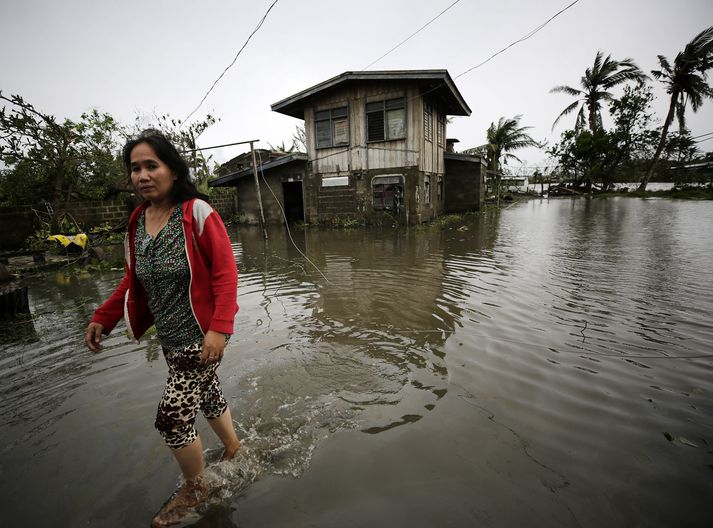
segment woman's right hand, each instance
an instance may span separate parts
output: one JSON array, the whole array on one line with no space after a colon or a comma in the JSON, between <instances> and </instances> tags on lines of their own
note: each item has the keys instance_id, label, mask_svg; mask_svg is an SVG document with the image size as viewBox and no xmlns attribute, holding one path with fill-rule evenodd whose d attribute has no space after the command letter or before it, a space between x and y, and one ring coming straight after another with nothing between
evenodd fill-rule
<instances>
[{"instance_id":1,"label":"woman's right hand","mask_svg":"<svg viewBox=\"0 0 713 528\"><path fill-rule=\"evenodd\" d=\"M102 333L104 328L100 323L90 322L86 330L84 339L87 347L94 352L97 352L102 349L101 341L102 337Z\"/></svg>"}]
</instances>

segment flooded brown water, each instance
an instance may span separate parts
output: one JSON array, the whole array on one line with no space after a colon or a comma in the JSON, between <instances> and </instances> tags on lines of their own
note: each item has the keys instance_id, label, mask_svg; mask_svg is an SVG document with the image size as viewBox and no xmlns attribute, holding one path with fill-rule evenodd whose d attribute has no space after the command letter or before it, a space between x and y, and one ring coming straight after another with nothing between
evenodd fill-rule
<instances>
[{"instance_id":1,"label":"flooded brown water","mask_svg":"<svg viewBox=\"0 0 713 528\"><path fill-rule=\"evenodd\" d=\"M219 373L245 448L233 463L217 463L219 447L202 417L198 423L210 464L211 506L188 525L205 527L518 526L713 526L713 202L621 199L529 201L446 228L292 232L295 242L324 274L324 278L296 251L284 230L272 230L266 244L256 229L234 229L231 234L240 272L237 330ZM138 345L128 342L122 325L105 343L105 350L96 357L82 347L82 332L94 307L111 292L120 274L52 274L28 279L34 321L0 325L0 498L0 526L146 526L178 481L178 470L151 423L167 372L155 337Z\"/></svg>"}]
</instances>

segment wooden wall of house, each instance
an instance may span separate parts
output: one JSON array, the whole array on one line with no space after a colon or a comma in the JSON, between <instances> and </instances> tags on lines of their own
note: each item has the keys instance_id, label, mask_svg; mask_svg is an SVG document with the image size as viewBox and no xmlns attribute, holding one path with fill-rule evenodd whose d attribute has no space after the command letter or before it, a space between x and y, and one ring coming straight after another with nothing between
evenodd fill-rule
<instances>
[{"instance_id":1,"label":"wooden wall of house","mask_svg":"<svg viewBox=\"0 0 713 528\"><path fill-rule=\"evenodd\" d=\"M399 83L377 83L364 86L347 87L320 98L318 104L305 108L305 129L313 173L328 177L344 175L350 172L386 168L419 166L420 161L419 150L421 143L423 120L422 102L417 87L404 85ZM367 103L401 97L406 97L406 139L366 143L366 119L365 108ZM317 149L314 134L314 112L348 105L349 113L349 146Z\"/></svg>"},{"instance_id":2,"label":"wooden wall of house","mask_svg":"<svg viewBox=\"0 0 713 528\"><path fill-rule=\"evenodd\" d=\"M422 98L420 102L421 108L419 116L420 122L417 131L419 135L418 140L419 144L422 145L422 156L420 162L419 169L427 173L440 174L445 174L444 158L445 148L445 140L447 133L445 123L441 140L439 143L438 126L439 117L445 120L446 117L439 109L433 101L430 102L432 130L431 140L426 139L425 128L425 110L424 105L427 103Z\"/></svg>"},{"instance_id":3,"label":"wooden wall of house","mask_svg":"<svg viewBox=\"0 0 713 528\"><path fill-rule=\"evenodd\" d=\"M384 82L349 86L337 89L330 94L321 94L316 103L305 107L305 129L311 168L304 184L306 220L311 223L333 221L339 217L351 217L368 224L378 224L389 220L387 212L373 209L372 180L374 176L390 174L404 176L404 197L399 222L415 224L430 220L445 212L445 125L439 142L438 126L440 111L435 100L430 101L432 128L431 140L426 140L424 129L424 99L417 85L397 82ZM366 105L371 102L391 99L405 97L406 138L402 139L366 143ZM314 112L344 107L348 107L349 127L349 145L316 149ZM335 186L323 187L323 179L333 177L345 178ZM430 177L430 201L425 203L425 177ZM443 178L443 192L438 196L438 178Z\"/></svg>"}]
</instances>

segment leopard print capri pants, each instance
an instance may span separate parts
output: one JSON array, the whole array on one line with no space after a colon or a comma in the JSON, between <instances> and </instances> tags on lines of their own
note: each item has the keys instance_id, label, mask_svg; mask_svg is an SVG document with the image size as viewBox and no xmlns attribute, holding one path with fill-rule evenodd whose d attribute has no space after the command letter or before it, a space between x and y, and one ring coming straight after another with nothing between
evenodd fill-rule
<instances>
[{"instance_id":1,"label":"leopard print capri pants","mask_svg":"<svg viewBox=\"0 0 713 528\"><path fill-rule=\"evenodd\" d=\"M162 398L158 406L155 425L169 447L176 449L184 447L196 440L197 436L194 425L199 408L207 419L220 417L228 406L222 392L216 372L219 362L204 365L199 362L203 343L196 343L183 349L173 350L163 350L169 369L169 373Z\"/></svg>"}]
</instances>

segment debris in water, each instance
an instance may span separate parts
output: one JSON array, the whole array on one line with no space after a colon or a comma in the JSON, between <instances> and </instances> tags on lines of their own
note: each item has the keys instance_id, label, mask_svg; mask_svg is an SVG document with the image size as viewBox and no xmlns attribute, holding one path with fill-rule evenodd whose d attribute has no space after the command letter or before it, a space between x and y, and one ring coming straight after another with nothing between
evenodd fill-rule
<instances>
[{"instance_id":1,"label":"debris in water","mask_svg":"<svg viewBox=\"0 0 713 528\"><path fill-rule=\"evenodd\" d=\"M687 439L683 437L680 437L679 440L681 443L688 446L697 448L698 446L694 443Z\"/></svg>"}]
</instances>

